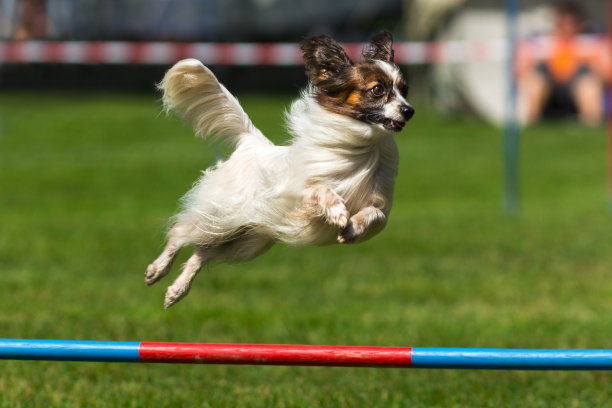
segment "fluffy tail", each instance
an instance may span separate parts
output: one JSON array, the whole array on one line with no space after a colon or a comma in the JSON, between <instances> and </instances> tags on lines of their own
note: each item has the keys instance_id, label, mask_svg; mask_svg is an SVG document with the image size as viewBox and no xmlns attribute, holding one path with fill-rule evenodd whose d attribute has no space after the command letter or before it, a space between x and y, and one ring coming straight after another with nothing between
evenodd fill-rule
<instances>
[{"instance_id":1,"label":"fluffy tail","mask_svg":"<svg viewBox=\"0 0 612 408\"><path fill-rule=\"evenodd\" d=\"M166 74L158 87L163 93L163 104L166 111L172 110L193 127L196 135L203 138L214 137L228 142L235 146L246 136L254 136L258 139L270 143L253 124L236 99L217 79L212 72L199 61L194 59L185 59L175 64Z\"/></svg>"}]
</instances>

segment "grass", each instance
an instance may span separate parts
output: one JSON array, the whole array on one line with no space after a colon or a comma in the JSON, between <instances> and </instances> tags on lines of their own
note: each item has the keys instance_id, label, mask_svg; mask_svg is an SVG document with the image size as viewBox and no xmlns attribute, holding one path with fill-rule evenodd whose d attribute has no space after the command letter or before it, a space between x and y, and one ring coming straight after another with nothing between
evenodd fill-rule
<instances>
[{"instance_id":1,"label":"grass","mask_svg":"<svg viewBox=\"0 0 612 408\"><path fill-rule=\"evenodd\" d=\"M177 273L149 289L142 281L145 267L161 250L166 221L176 208L177 201L214 157L213 151L178 120L162 116L154 95L0 93L0 337L153 341L283 343L410 346L611 348L612 326L612 242L610 238L612 223L607 203L605 130L587 129L572 123L545 124L523 131L521 151L521 210L515 218L502 213L501 131L472 119L442 118L419 108L414 120L397 139L402 158L391 221L383 234L362 245L295 249L279 245L250 264L216 265L199 276L189 296L168 311L161 307L166 285ZM0 363L0 407L433 407L609 407L611 374L604 372L545 372L204 366L4 361ZM280 113L291 99L284 97L245 95L241 99L257 126L280 142L285 138Z\"/></svg>"}]
</instances>

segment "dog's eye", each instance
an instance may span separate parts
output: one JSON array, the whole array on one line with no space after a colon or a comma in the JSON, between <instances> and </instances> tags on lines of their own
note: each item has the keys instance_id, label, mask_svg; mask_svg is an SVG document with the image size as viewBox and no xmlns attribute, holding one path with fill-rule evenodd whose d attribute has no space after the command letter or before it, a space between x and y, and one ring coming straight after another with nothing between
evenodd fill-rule
<instances>
[{"instance_id":1,"label":"dog's eye","mask_svg":"<svg viewBox=\"0 0 612 408\"><path fill-rule=\"evenodd\" d=\"M379 84L376 84L371 90L372 94L375 96L380 96L384 95L385 91L383 86Z\"/></svg>"}]
</instances>

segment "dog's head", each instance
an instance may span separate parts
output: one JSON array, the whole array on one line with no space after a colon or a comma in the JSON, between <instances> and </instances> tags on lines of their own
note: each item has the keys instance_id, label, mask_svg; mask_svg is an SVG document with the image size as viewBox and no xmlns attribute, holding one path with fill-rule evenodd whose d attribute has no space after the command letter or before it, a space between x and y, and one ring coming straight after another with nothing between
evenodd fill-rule
<instances>
[{"instance_id":1,"label":"dog's head","mask_svg":"<svg viewBox=\"0 0 612 408\"><path fill-rule=\"evenodd\" d=\"M393 132L399 132L414 113L412 106L406 101L407 87L405 80L394 62L394 52L392 48L392 35L387 31L383 31L373 36L363 52L363 59L356 63L351 60L341 46L331 38L325 35L310 37L300 43L306 67L306 75L314 86L315 96L319 104L330 111L348 116Z\"/></svg>"}]
</instances>

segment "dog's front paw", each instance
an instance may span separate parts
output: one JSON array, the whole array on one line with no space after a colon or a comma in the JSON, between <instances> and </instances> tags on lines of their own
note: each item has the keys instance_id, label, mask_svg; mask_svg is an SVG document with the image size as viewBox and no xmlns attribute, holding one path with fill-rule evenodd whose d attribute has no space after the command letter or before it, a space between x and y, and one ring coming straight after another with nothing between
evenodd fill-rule
<instances>
[{"instance_id":1,"label":"dog's front paw","mask_svg":"<svg viewBox=\"0 0 612 408\"><path fill-rule=\"evenodd\" d=\"M347 244L354 243L363 237L363 239L367 239L378 232L385 225L386 217L382 211L373 207L367 207L351 217L346 226L340 230L338 237L338 242ZM366 237L363 236L367 233Z\"/></svg>"},{"instance_id":2,"label":"dog's front paw","mask_svg":"<svg viewBox=\"0 0 612 408\"><path fill-rule=\"evenodd\" d=\"M362 223L357 223L352 219L350 219L347 224L344 228L340 230L338 237L338 242L348 244L353 243L366 231L366 226Z\"/></svg>"},{"instance_id":3,"label":"dog's front paw","mask_svg":"<svg viewBox=\"0 0 612 408\"><path fill-rule=\"evenodd\" d=\"M346 227L349 221L350 215L343 202L339 200L336 204L325 209L325 214L327 219L329 223L342 229Z\"/></svg>"},{"instance_id":4,"label":"dog's front paw","mask_svg":"<svg viewBox=\"0 0 612 408\"><path fill-rule=\"evenodd\" d=\"M350 215L341 196L340 196L327 185L316 185L309 189L305 199L305 206L308 212L324 217L328 223L339 228L343 228L347 225Z\"/></svg>"}]
</instances>

